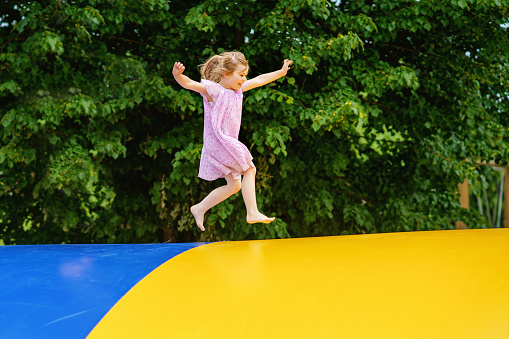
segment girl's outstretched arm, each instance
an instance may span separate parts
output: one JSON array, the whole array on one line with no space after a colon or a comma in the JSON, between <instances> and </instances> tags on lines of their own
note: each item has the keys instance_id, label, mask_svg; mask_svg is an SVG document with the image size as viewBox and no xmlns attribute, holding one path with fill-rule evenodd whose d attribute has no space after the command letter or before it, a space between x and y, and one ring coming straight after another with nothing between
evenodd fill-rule
<instances>
[{"instance_id":1,"label":"girl's outstretched arm","mask_svg":"<svg viewBox=\"0 0 509 339\"><path fill-rule=\"evenodd\" d=\"M286 75L290 65L293 61L286 59L285 58L283 66L280 70L269 73L262 74L245 82L248 84L245 86L243 91L247 91L251 89L265 85L282 77Z\"/></svg>"},{"instance_id":2,"label":"girl's outstretched arm","mask_svg":"<svg viewBox=\"0 0 509 339\"><path fill-rule=\"evenodd\" d=\"M206 86L204 84L195 81L183 74L185 67L182 63L176 61L173 67L172 73L175 79L183 88L191 90L197 92L206 96L209 101L212 101L212 99L206 90Z\"/></svg>"}]
</instances>

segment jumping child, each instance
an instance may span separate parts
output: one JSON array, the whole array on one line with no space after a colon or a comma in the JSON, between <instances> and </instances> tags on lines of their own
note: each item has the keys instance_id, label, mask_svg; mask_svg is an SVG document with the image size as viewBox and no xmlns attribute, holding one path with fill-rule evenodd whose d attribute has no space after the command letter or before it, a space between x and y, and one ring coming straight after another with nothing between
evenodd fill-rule
<instances>
[{"instance_id":1,"label":"jumping child","mask_svg":"<svg viewBox=\"0 0 509 339\"><path fill-rule=\"evenodd\" d=\"M208 59L204 64L200 65L201 82L197 82L184 75L185 66L179 62L175 62L172 73L175 79L183 88L191 90L201 94L204 100L204 121L203 146L198 177L208 181L225 178L227 184L215 189L199 203L191 207L191 211L199 228L204 231L203 221L205 213L214 206L241 190L247 211L246 222L251 223L269 223L276 219L267 217L258 210L256 199L255 184L256 167L253 163L253 158L247 147L238 140L241 122L243 92L265 85L286 75L292 61L285 59L282 68L277 71L260 75L250 80L246 79L249 69L248 63L241 52L225 52Z\"/></svg>"}]
</instances>

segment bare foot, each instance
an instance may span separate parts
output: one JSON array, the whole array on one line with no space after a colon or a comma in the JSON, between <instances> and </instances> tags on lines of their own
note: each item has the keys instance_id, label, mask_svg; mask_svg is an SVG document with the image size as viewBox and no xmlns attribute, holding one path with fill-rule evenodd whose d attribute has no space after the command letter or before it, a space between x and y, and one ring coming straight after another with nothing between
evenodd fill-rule
<instances>
[{"instance_id":1,"label":"bare foot","mask_svg":"<svg viewBox=\"0 0 509 339\"><path fill-rule=\"evenodd\" d=\"M249 214L247 215L246 220L249 224L259 223L263 223L267 224L272 222L276 219L273 217L268 217L259 212L256 213L251 215Z\"/></svg>"},{"instance_id":2,"label":"bare foot","mask_svg":"<svg viewBox=\"0 0 509 339\"><path fill-rule=\"evenodd\" d=\"M197 206L198 205L195 205L191 207L190 210L194 217L198 227L199 227L201 231L205 231L205 229L203 225L204 217L204 213L201 212Z\"/></svg>"}]
</instances>

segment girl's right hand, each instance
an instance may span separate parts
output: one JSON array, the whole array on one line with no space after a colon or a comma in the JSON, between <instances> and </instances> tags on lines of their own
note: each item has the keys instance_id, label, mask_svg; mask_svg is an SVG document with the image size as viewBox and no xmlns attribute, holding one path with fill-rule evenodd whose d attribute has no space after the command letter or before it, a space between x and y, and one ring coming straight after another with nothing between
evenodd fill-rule
<instances>
[{"instance_id":1,"label":"girl's right hand","mask_svg":"<svg viewBox=\"0 0 509 339\"><path fill-rule=\"evenodd\" d=\"M174 77L175 77L182 74L184 71L185 70L185 66L180 62L175 62L175 63L173 67L172 73Z\"/></svg>"}]
</instances>

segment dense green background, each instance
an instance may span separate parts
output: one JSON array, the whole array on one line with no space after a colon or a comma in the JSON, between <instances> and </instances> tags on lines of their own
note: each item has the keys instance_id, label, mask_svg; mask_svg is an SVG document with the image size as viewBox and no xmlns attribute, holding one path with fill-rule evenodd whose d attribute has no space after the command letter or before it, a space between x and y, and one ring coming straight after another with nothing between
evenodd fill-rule
<instances>
[{"instance_id":1,"label":"dense green background","mask_svg":"<svg viewBox=\"0 0 509 339\"><path fill-rule=\"evenodd\" d=\"M143 0L1 1L0 39L0 234L5 244L19 243L141 242L254 239L400 231L448 229L461 219L471 227L485 227L489 223L475 210L461 210L456 191L457 183L468 177L475 193L480 191L486 170L476 162L493 160L505 166L508 159L509 34L509 0L394 1L242 0L233 5L229 0L184 1ZM250 62L251 76L279 69L285 57L295 61L287 77L245 94L241 139L251 150L258 169L258 199L262 212L279 217L270 225L247 225L240 193L214 208L207 216L205 233L200 233L188 209L222 181L208 183L197 178L202 138L203 112L201 96L178 87L170 72L175 60L185 63L187 75L198 81L197 65L213 54L232 49L242 51Z\"/></svg>"}]
</instances>

